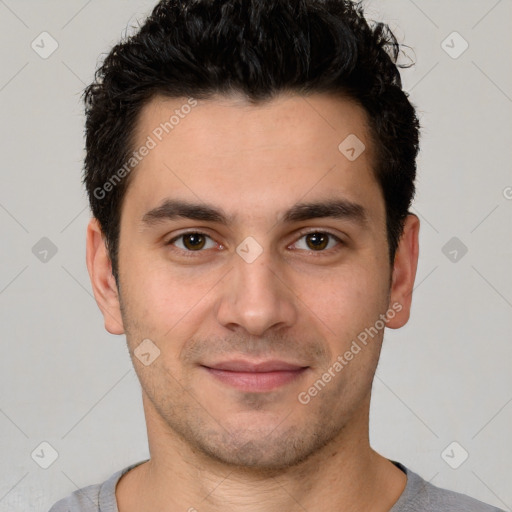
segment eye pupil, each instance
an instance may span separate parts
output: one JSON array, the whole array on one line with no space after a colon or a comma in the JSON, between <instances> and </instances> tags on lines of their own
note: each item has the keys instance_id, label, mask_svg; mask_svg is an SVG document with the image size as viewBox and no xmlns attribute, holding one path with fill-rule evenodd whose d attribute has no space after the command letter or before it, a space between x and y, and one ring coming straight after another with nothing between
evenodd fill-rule
<instances>
[{"instance_id":1,"label":"eye pupil","mask_svg":"<svg viewBox=\"0 0 512 512\"><path fill-rule=\"evenodd\" d=\"M184 243L185 246L189 249L202 249L205 243L205 237L202 235L198 233L189 233L191 234L187 234L183 235ZM188 242L190 241L191 243Z\"/></svg>"},{"instance_id":2,"label":"eye pupil","mask_svg":"<svg viewBox=\"0 0 512 512\"><path fill-rule=\"evenodd\" d=\"M308 242L308 246L310 241L312 241L314 250L315 249L321 249L325 248L328 243L328 237L326 234L322 233L311 233L305 236Z\"/></svg>"}]
</instances>

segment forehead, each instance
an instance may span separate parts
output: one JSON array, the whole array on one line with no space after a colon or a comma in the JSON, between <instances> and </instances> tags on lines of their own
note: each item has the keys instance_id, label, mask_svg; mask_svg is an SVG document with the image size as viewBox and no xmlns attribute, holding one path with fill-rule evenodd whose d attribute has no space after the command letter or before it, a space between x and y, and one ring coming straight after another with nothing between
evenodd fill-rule
<instances>
[{"instance_id":1,"label":"forehead","mask_svg":"<svg viewBox=\"0 0 512 512\"><path fill-rule=\"evenodd\" d=\"M133 171L124 203L131 210L136 209L139 216L170 198L217 205L233 219L254 218L272 213L274 218L298 202L342 198L356 204L365 204L371 216L382 217L384 210L382 195L373 173L373 148L370 142L365 112L360 106L347 99L321 94L307 96L285 95L273 100L253 105L240 96L218 96L208 100L197 100L189 98L154 98L141 111L135 131L135 149L150 147Z\"/></svg>"}]
</instances>

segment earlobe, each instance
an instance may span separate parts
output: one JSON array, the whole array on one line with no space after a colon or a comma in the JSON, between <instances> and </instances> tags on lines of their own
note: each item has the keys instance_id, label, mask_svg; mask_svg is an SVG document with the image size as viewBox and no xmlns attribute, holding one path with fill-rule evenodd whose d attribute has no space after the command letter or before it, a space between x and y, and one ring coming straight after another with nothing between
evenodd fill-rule
<instances>
[{"instance_id":1,"label":"earlobe","mask_svg":"<svg viewBox=\"0 0 512 512\"><path fill-rule=\"evenodd\" d=\"M92 218L89 223L87 228L86 243L86 262L95 298L104 318L105 329L112 334L124 334L124 330L117 286L112 271L111 263L99 223L96 218Z\"/></svg>"},{"instance_id":2,"label":"earlobe","mask_svg":"<svg viewBox=\"0 0 512 512\"><path fill-rule=\"evenodd\" d=\"M418 217L413 214L409 214L405 220L403 232L395 256L390 294L390 305L397 313L387 321L387 327L395 329L399 328L406 324L409 319L412 300L412 292L416 275L419 252L419 232L420 222Z\"/></svg>"}]
</instances>

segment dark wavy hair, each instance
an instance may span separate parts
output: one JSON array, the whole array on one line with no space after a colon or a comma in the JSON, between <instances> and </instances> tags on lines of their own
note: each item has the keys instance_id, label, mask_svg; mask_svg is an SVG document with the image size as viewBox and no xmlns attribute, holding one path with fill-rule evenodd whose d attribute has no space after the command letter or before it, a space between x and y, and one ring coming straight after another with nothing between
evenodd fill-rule
<instances>
[{"instance_id":1,"label":"dark wavy hair","mask_svg":"<svg viewBox=\"0 0 512 512\"><path fill-rule=\"evenodd\" d=\"M389 259L392 266L408 211L415 193L416 158L419 146L419 122L414 109L402 87L398 61L400 46L387 24L367 22L361 3L343 0L161 0L135 33L115 45L96 72L94 81L84 90L86 151L83 180L86 187L93 216L99 221L112 264L112 273L118 283L118 250L122 201L133 173L112 187L104 186L129 158L134 149L135 130L140 111L156 94L171 98L188 97L208 99L217 94L242 93L253 104L270 100L285 91L305 95L316 93L333 93L352 100L364 108L368 117L370 134L376 156L373 171L385 199Z\"/></svg>"}]
</instances>

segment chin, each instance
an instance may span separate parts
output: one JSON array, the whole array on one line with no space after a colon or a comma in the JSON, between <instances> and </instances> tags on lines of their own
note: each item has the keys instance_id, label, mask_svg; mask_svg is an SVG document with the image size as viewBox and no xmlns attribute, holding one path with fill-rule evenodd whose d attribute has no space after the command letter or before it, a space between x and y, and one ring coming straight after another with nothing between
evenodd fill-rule
<instances>
[{"instance_id":1,"label":"chin","mask_svg":"<svg viewBox=\"0 0 512 512\"><path fill-rule=\"evenodd\" d=\"M246 469L251 472L272 473L279 473L286 469L299 466L333 440L338 432L324 430L320 432L310 426L301 429L296 425L277 432L277 426L264 433L240 429L236 433L225 431L214 433L210 432L206 438L202 436L193 443L198 451L209 458L224 465L239 469Z\"/></svg>"}]
</instances>

